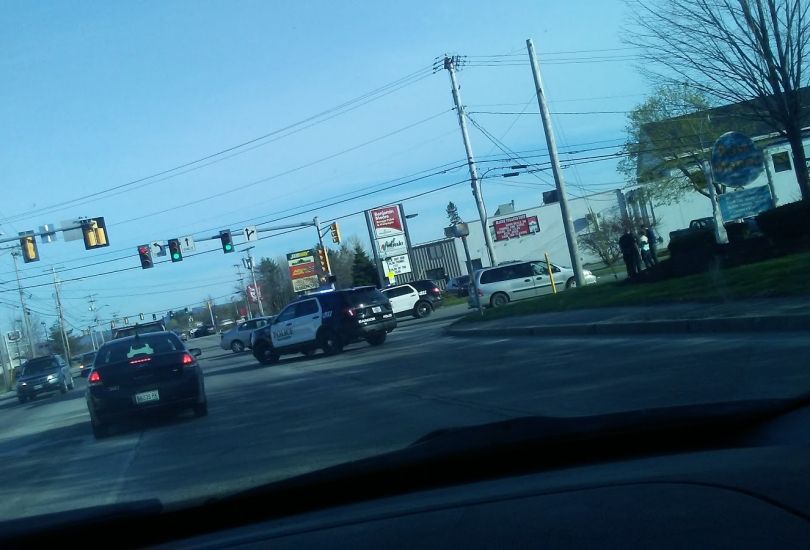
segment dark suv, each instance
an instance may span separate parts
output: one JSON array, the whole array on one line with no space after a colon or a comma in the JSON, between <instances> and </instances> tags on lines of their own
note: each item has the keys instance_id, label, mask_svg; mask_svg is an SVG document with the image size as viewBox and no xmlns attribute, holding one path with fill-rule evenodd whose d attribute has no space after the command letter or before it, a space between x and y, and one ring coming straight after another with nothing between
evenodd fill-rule
<instances>
[{"instance_id":1,"label":"dark suv","mask_svg":"<svg viewBox=\"0 0 810 550\"><path fill-rule=\"evenodd\" d=\"M313 354L318 348L328 355L341 352L346 344L363 340L374 346L384 344L387 334L398 325L388 299L376 287L360 287L351 289L330 291L304 296L286 306L271 324L252 332L251 345L255 359L264 364L275 363L282 354L298 353Z\"/></svg>"},{"instance_id":2,"label":"dark suv","mask_svg":"<svg viewBox=\"0 0 810 550\"><path fill-rule=\"evenodd\" d=\"M19 402L23 403L41 394L59 391L63 393L76 387L68 365L61 356L53 354L28 360L23 366L21 373L17 381L16 391Z\"/></svg>"}]
</instances>

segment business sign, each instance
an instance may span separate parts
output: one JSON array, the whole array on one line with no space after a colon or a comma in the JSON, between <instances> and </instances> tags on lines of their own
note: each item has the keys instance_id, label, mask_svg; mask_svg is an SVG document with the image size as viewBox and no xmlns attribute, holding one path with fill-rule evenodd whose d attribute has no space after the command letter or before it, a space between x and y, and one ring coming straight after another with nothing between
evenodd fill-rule
<instances>
[{"instance_id":1,"label":"business sign","mask_svg":"<svg viewBox=\"0 0 810 550\"><path fill-rule=\"evenodd\" d=\"M249 299L252 303L257 303L261 297L260 290L259 286L252 284L247 285L247 295Z\"/></svg>"},{"instance_id":2,"label":"business sign","mask_svg":"<svg viewBox=\"0 0 810 550\"><path fill-rule=\"evenodd\" d=\"M758 178L764 169L764 158L761 150L759 150L750 138L738 132L727 132L719 137L712 148L711 161L713 177L718 182L731 187L741 187L749 184Z\"/></svg>"},{"instance_id":3,"label":"business sign","mask_svg":"<svg viewBox=\"0 0 810 550\"><path fill-rule=\"evenodd\" d=\"M395 276L404 274L412 271L408 254L403 254L403 255L387 258L384 260L387 266L387 273L394 273Z\"/></svg>"},{"instance_id":4,"label":"business sign","mask_svg":"<svg viewBox=\"0 0 810 550\"><path fill-rule=\"evenodd\" d=\"M6 337L9 342L12 342L19 341L22 337L21 331L17 330L13 331L11 331L7 333Z\"/></svg>"},{"instance_id":5,"label":"business sign","mask_svg":"<svg viewBox=\"0 0 810 550\"><path fill-rule=\"evenodd\" d=\"M528 217L524 214L522 215L514 216L494 221L495 240L499 241L522 236L534 233L539 232L539 222L537 216L532 216Z\"/></svg>"},{"instance_id":6,"label":"business sign","mask_svg":"<svg viewBox=\"0 0 810 550\"><path fill-rule=\"evenodd\" d=\"M370 210L369 215L374 233L375 239L383 239L398 235L402 235L404 232L403 218L400 205L393 205Z\"/></svg>"},{"instance_id":7,"label":"business sign","mask_svg":"<svg viewBox=\"0 0 810 550\"><path fill-rule=\"evenodd\" d=\"M378 239L376 242L380 257L384 258L403 255L408 253L407 245L403 234L384 239Z\"/></svg>"},{"instance_id":8,"label":"business sign","mask_svg":"<svg viewBox=\"0 0 810 550\"><path fill-rule=\"evenodd\" d=\"M732 220L741 219L754 216L772 207L772 200L768 186L761 186L723 194L718 197L718 203L724 220Z\"/></svg>"},{"instance_id":9,"label":"business sign","mask_svg":"<svg viewBox=\"0 0 810 550\"><path fill-rule=\"evenodd\" d=\"M306 250L287 254L288 267L294 292L300 292L319 287L318 277L316 273L315 260L312 250Z\"/></svg>"}]
</instances>

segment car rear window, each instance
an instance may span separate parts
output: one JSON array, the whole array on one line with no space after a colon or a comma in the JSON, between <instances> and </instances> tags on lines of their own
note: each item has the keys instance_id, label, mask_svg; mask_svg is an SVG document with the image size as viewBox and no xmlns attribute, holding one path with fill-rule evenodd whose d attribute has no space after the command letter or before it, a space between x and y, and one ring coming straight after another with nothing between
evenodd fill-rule
<instances>
[{"instance_id":1,"label":"car rear window","mask_svg":"<svg viewBox=\"0 0 810 550\"><path fill-rule=\"evenodd\" d=\"M346 293L347 300L350 306L354 307L363 305L385 303L387 299L380 290L373 288L365 288L363 289L357 289Z\"/></svg>"},{"instance_id":2,"label":"car rear window","mask_svg":"<svg viewBox=\"0 0 810 550\"><path fill-rule=\"evenodd\" d=\"M416 289L421 290L431 290L438 287L437 283L429 280L421 280L423 281L418 281L411 283Z\"/></svg>"},{"instance_id":3,"label":"car rear window","mask_svg":"<svg viewBox=\"0 0 810 550\"><path fill-rule=\"evenodd\" d=\"M96 367L118 362L126 361L136 357L146 356L181 351L185 348L176 335L169 333L153 333L122 341L114 341L105 345L99 350L94 364Z\"/></svg>"},{"instance_id":4,"label":"car rear window","mask_svg":"<svg viewBox=\"0 0 810 550\"><path fill-rule=\"evenodd\" d=\"M59 365L57 361L51 357L45 357L41 358L30 359L23 367L23 374L25 375L38 373L55 369L59 367Z\"/></svg>"}]
</instances>

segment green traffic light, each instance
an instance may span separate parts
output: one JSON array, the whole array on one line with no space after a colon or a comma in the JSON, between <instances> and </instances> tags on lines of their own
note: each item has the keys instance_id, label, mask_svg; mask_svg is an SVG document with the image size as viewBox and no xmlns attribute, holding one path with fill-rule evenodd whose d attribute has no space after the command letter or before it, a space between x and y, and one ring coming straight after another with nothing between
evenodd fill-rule
<instances>
[{"instance_id":1,"label":"green traffic light","mask_svg":"<svg viewBox=\"0 0 810 550\"><path fill-rule=\"evenodd\" d=\"M179 260L180 258L180 254L178 253L174 253L173 255L173 259L175 260Z\"/></svg>"},{"instance_id":2,"label":"green traffic light","mask_svg":"<svg viewBox=\"0 0 810 550\"><path fill-rule=\"evenodd\" d=\"M228 251L232 250L232 245L228 243L228 244L225 245L225 250Z\"/></svg>"}]
</instances>

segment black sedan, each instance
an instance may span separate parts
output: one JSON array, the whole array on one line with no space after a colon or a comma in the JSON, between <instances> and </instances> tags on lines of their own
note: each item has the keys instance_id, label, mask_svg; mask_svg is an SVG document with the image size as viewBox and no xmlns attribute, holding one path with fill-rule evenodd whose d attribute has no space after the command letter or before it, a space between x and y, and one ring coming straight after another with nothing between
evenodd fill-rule
<instances>
[{"instance_id":1,"label":"black sedan","mask_svg":"<svg viewBox=\"0 0 810 550\"><path fill-rule=\"evenodd\" d=\"M211 335L216 334L216 328L211 325L204 325L199 327L193 331L192 335L196 338Z\"/></svg>"},{"instance_id":2,"label":"black sedan","mask_svg":"<svg viewBox=\"0 0 810 550\"><path fill-rule=\"evenodd\" d=\"M197 348L187 349L181 340L173 332L155 332L118 339L106 343L98 350L93 368L88 377L88 386L86 397L93 433L96 438L106 437L111 423L144 411L159 409L176 409L191 408L196 416L205 416L208 412L202 371L196 359L202 352Z\"/></svg>"}]
</instances>

